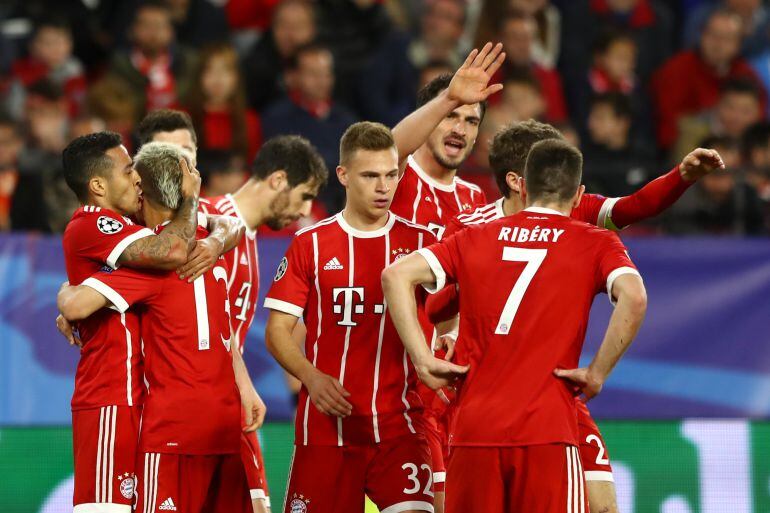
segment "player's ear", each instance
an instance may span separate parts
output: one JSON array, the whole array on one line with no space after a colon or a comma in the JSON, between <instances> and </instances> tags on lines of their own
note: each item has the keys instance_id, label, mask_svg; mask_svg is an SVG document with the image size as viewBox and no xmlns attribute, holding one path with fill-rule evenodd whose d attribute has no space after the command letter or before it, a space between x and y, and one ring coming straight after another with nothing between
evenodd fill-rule
<instances>
[{"instance_id":1,"label":"player's ear","mask_svg":"<svg viewBox=\"0 0 770 513\"><path fill-rule=\"evenodd\" d=\"M288 181L286 172L283 170L277 170L270 174L267 179L269 185L271 189L277 191L281 191L287 185Z\"/></svg>"},{"instance_id":2,"label":"player's ear","mask_svg":"<svg viewBox=\"0 0 770 513\"><path fill-rule=\"evenodd\" d=\"M89 193L95 197L105 197L106 195L107 186L105 178L97 175L91 178L88 182L88 187Z\"/></svg>"},{"instance_id":3,"label":"player's ear","mask_svg":"<svg viewBox=\"0 0 770 513\"><path fill-rule=\"evenodd\" d=\"M518 188L518 194L524 204L526 204L527 196L526 182L523 176L519 176L517 180Z\"/></svg>"},{"instance_id":4,"label":"player's ear","mask_svg":"<svg viewBox=\"0 0 770 513\"><path fill-rule=\"evenodd\" d=\"M337 177L340 183L345 187L347 187L348 183L348 176L346 168L343 166L337 166L336 171Z\"/></svg>"},{"instance_id":5,"label":"player's ear","mask_svg":"<svg viewBox=\"0 0 770 513\"><path fill-rule=\"evenodd\" d=\"M584 185L580 185L577 190L572 202L572 209L574 209L578 207L580 203L585 192L585 187Z\"/></svg>"},{"instance_id":6,"label":"player's ear","mask_svg":"<svg viewBox=\"0 0 770 513\"><path fill-rule=\"evenodd\" d=\"M513 193L518 194L520 191L519 176L516 172L512 171L508 171L506 175L506 183L508 187Z\"/></svg>"}]
</instances>

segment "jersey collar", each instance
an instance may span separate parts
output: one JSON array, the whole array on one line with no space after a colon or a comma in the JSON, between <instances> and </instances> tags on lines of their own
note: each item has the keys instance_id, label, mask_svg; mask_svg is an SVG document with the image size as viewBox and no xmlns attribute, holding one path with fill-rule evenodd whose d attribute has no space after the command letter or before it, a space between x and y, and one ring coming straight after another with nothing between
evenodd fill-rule
<instances>
[{"instance_id":1,"label":"jersey collar","mask_svg":"<svg viewBox=\"0 0 770 513\"><path fill-rule=\"evenodd\" d=\"M505 217L504 209L503 208L503 204L505 197L500 198L494 202L495 207L495 211L497 218L501 218Z\"/></svg>"},{"instance_id":2,"label":"jersey collar","mask_svg":"<svg viewBox=\"0 0 770 513\"><path fill-rule=\"evenodd\" d=\"M385 235L390 231L394 224L397 216L388 211L388 219L385 225L377 230L369 231L364 231L353 228L344 218L341 211L335 215L338 224L348 234L358 238L377 238Z\"/></svg>"},{"instance_id":3,"label":"jersey collar","mask_svg":"<svg viewBox=\"0 0 770 513\"><path fill-rule=\"evenodd\" d=\"M531 206L524 209L524 211L529 212L544 214L550 214L554 215L565 216L564 214L556 210L542 207Z\"/></svg>"},{"instance_id":4,"label":"jersey collar","mask_svg":"<svg viewBox=\"0 0 770 513\"><path fill-rule=\"evenodd\" d=\"M251 230L247 224L232 194L227 193L225 196L230 202L236 215L236 218L242 223L245 228L247 237L253 239L256 234L256 230Z\"/></svg>"},{"instance_id":5,"label":"jersey collar","mask_svg":"<svg viewBox=\"0 0 770 513\"><path fill-rule=\"evenodd\" d=\"M456 187L456 177L454 177L451 185L442 184L436 181L425 172L417 162L413 155L409 155L408 160L408 164L420 178L434 188L446 192L454 192Z\"/></svg>"}]
</instances>

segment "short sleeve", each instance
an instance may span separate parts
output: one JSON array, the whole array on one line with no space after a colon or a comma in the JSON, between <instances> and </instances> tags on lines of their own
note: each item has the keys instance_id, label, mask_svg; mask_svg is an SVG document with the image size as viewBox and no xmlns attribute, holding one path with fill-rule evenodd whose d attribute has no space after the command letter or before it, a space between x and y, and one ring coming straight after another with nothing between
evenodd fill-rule
<instances>
[{"instance_id":1,"label":"short sleeve","mask_svg":"<svg viewBox=\"0 0 770 513\"><path fill-rule=\"evenodd\" d=\"M617 235L612 232L603 232L604 238L603 244L600 245L599 263L598 270L599 275L597 278L606 290L611 302L614 304L612 293L612 288L615 280L620 276L627 274L640 275L635 265L630 258L625 247Z\"/></svg>"},{"instance_id":2,"label":"short sleeve","mask_svg":"<svg viewBox=\"0 0 770 513\"><path fill-rule=\"evenodd\" d=\"M110 212L104 211L95 213L79 220L77 229L73 233L73 247L84 257L94 261L103 262L113 269L118 269L117 261L126 248L134 242L145 237L154 236L153 231L145 227L130 223L120 216Z\"/></svg>"},{"instance_id":3,"label":"short sleeve","mask_svg":"<svg viewBox=\"0 0 770 513\"><path fill-rule=\"evenodd\" d=\"M418 250L418 253L424 257L430 267L435 279L434 283L422 285L428 293L434 294L444 288L448 281L452 282L456 281L458 267L460 260L460 256L459 248L462 241L458 240L465 236L465 232L461 232L446 238L440 242Z\"/></svg>"},{"instance_id":4,"label":"short sleeve","mask_svg":"<svg viewBox=\"0 0 770 513\"><path fill-rule=\"evenodd\" d=\"M83 281L82 285L92 288L107 298L119 312L123 313L135 304L143 302L154 296L162 285L163 281L168 276L168 272L159 273L148 271L140 271L126 268L113 271L109 270L100 271Z\"/></svg>"},{"instance_id":5,"label":"short sleeve","mask_svg":"<svg viewBox=\"0 0 770 513\"><path fill-rule=\"evenodd\" d=\"M314 271L311 258L317 248L310 247L307 243L310 237L296 237L292 242L284 257L280 262L271 287L265 298L264 307L269 309L278 311L302 318L309 299L309 295L314 282Z\"/></svg>"}]
</instances>

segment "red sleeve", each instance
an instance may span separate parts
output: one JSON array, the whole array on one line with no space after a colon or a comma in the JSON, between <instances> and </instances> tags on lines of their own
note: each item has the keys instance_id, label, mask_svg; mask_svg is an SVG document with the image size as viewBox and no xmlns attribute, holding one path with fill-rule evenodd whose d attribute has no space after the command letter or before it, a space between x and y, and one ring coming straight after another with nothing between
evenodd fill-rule
<instances>
[{"instance_id":1,"label":"red sleeve","mask_svg":"<svg viewBox=\"0 0 770 513\"><path fill-rule=\"evenodd\" d=\"M114 269L118 267L118 259L128 246L137 240L149 236L154 236L153 231L143 226L127 223L125 219L110 212L98 212L80 219L78 229L73 234L72 246L83 257L96 261L103 262Z\"/></svg>"},{"instance_id":2,"label":"red sleeve","mask_svg":"<svg viewBox=\"0 0 770 513\"><path fill-rule=\"evenodd\" d=\"M584 194L578 206L570 213L570 217L577 220L601 227L605 227L602 214L602 207L608 201L612 201L600 195L592 194Z\"/></svg>"},{"instance_id":3,"label":"red sleeve","mask_svg":"<svg viewBox=\"0 0 770 513\"><path fill-rule=\"evenodd\" d=\"M632 274L639 275L637 268L631 260L625 247L616 233L605 231L599 234L604 239L598 247L600 252L598 256L599 264L597 268L597 275L598 285L600 289L605 289L612 302L612 286L615 280L620 276L626 274Z\"/></svg>"},{"instance_id":4,"label":"red sleeve","mask_svg":"<svg viewBox=\"0 0 770 513\"><path fill-rule=\"evenodd\" d=\"M607 218L614 227L622 228L632 224L658 215L675 203L690 186L693 182L688 182L682 179L678 165L674 169L652 181L631 195L614 200L614 204L608 207ZM606 228L611 228L605 223Z\"/></svg>"},{"instance_id":5,"label":"red sleeve","mask_svg":"<svg viewBox=\"0 0 770 513\"><path fill-rule=\"evenodd\" d=\"M307 237L297 237L292 242L286 254L279 264L273 283L264 301L264 306L269 309L284 312L302 318L309 299L309 295L314 281L314 271L308 256L313 254L313 249L306 246Z\"/></svg>"},{"instance_id":6,"label":"red sleeve","mask_svg":"<svg viewBox=\"0 0 770 513\"><path fill-rule=\"evenodd\" d=\"M155 295L169 274L168 272L162 272L140 271L128 268L112 271L100 271L85 280L82 285L90 287L103 295L122 313L135 304L143 302Z\"/></svg>"},{"instance_id":7,"label":"red sleeve","mask_svg":"<svg viewBox=\"0 0 770 513\"><path fill-rule=\"evenodd\" d=\"M456 286L448 286L434 294L429 295L426 301L425 309L429 319L432 324L437 324L454 318L459 312L459 295Z\"/></svg>"},{"instance_id":8,"label":"red sleeve","mask_svg":"<svg viewBox=\"0 0 770 513\"><path fill-rule=\"evenodd\" d=\"M443 289L447 282L456 282L461 257L459 248L463 245L461 239L465 239L466 231L463 231L443 240L439 243L433 244L418 251L427 261L435 277L435 282L431 284L423 284L423 286L429 293L434 294Z\"/></svg>"}]
</instances>

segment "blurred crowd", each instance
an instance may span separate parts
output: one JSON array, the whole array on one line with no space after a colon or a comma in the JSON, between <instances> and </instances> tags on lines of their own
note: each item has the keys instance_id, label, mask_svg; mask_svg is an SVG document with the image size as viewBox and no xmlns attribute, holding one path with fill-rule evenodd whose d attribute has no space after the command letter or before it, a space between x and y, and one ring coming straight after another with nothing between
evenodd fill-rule
<instances>
[{"instance_id":1,"label":"blurred crowd","mask_svg":"<svg viewBox=\"0 0 770 513\"><path fill-rule=\"evenodd\" d=\"M0 4L0 230L62 231L78 203L61 176L61 150L73 137L107 128L122 134L130 151L137 122L153 108L178 108L190 113L198 135L198 164L208 196L232 192L244 182L249 164L264 139L289 132L306 136L319 150L331 171L336 166L340 136L350 123L366 118L393 126L414 109L417 89L440 74L454 71L471 49L489 41L502 41L507 59L497 78L506 87L491 100L474 152L460 173L497 197L487 161L487 142L498 128L510 122L534 118L554 124L582 149L585 159L584 181L589 191L615 197L628 194L675 165L691 149L700 145L720 150L728 170L708 176L691 188L670 212L643 230L659 234L770 234L770 124L767 111L770 86L770 7L760 0L25 0ZM337 181L332 179L316 210L317 217L340 209L344 196Z\"/></svg>"}]
</instances>

